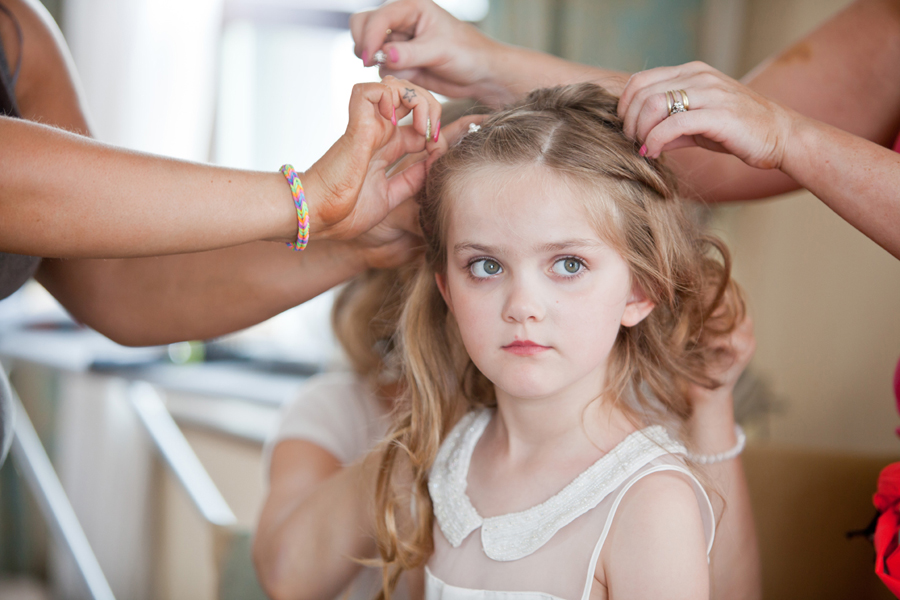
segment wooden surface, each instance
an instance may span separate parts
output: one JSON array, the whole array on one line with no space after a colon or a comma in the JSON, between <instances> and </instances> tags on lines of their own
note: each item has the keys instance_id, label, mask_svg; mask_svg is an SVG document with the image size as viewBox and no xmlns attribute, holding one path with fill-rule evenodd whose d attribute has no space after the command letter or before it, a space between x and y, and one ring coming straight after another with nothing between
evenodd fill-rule
<instances>
[{"instance_id":1,"label":"wooden surface","mask_svg":"<svg viewBox=\"0 0 900 600\"><path fill-rule=\"evenodd\" d=\"M788 599L844 600L891 599L892 595L874 573L874 550L869 542L861 538L846 539L846 532L865 528L875 514L872 498L881 469L891 462L900 460L900 456L857 455L821 452L767 445L749 447L743 457L750 488L761 546L764 598L773 600Z\"/></svg>"}]
</instances>

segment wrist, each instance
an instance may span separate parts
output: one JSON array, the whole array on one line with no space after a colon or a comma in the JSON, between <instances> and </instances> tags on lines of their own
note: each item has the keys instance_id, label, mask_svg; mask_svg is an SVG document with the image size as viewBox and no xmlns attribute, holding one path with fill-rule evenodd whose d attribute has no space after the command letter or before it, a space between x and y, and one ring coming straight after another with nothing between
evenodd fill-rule
<instances>
[{"instance_id":1,"label":"wrist","mask_svg":"<svg viewBox=\"0 0 900 600\"><path fill-rule=\"evenodd\" d=\"M475 59L485 66L485 71L482 76L474 85L475 89L473 95L478 102L487 106L498 107L510 103L515 100L517 96L515 92L516 83L529 77L526 64L526 71L521 71L523 64L522 56L527 50L484 37L484 47Z\"/></svg>"},{"instance_id":2,"label":"wrist","mask_svg":"<svg viewBox=\"0 0 900 600\"><path fill-rule=\"evenodd\" d=\"M687 443L692 452L699 454L708 454L721 452L734 446L737 442L732 395L729 393L725 399L715 402L694 402L692 414L686 424Z\"/></svg>"},{"instance_id":3,"label":"wrist","mask_svg":"<svg viewBox=\"0 0 900 600\"><path fill-rule=\"evenodd\" d=\"M784 141L780 156L778 157L776 167L799 183L804 179L803 173L808 172L810 153L815 152L818 141L818 122L788 109L782 108L783 113L782 118L784 122L782 128L784 132L783 137Z\"/></svg>"},{"instance_id":4,"label":"wrist","mask_svg":"<svg viewBox=\"0 0 900 600\"><path fill-rule=\"evenodd\" d=\"M271 199L270 204L275 226L270 236L265 238L268 241L287 243L292 243L297 239L298 229L298 217L290 185L283 174L279 172L266 174L266 185L272 190L265 196Z\"/></svg>"},{"instance_id":5,"label":"wrist","mask_svg":"<svg viewBox=\"0 0 900 600\"><path fill-rule=\"evenodd\" d=\"M700 453L688 451L686 455L687 459L701 465L709 465L728 461L738 457L743 451L746 445L747 439L742 427L736 424L733 428L734 439L734 443L728 446L728 448L717 452L706 452Z\"/></svg>"},{"instance_id":6,"label":"wrist","mask_svg":"<svg viewBox=\"0 0 900 600\"><path fill-rule=\"evenodd\" d=\"M300 174L304 189L308 214L309 239L319 241L339 241L343 239L338 235L335 227L343 218L347 216L346 211L341 212L335 209L333 204L330 205L327 199L333 192L322 177L316 163L305 172ZM330 154L344 139L343 135L329 151Z\"/></svg>"},{"instance_id":7,"label":"wrist","mask_svg":"<svg viewBox=\"0 0 900 600\"><path fill-rule=\"evenodd\" d=\"M322 207L320 201L323 195L322 183L314 167L310 167L307 171L299 174L300 178L302 182L309 216L309 235L312 240L314 235L317 239L327 239L327 236L323 234L324 227L322 221Z\"/></svg>"}]
</instances>

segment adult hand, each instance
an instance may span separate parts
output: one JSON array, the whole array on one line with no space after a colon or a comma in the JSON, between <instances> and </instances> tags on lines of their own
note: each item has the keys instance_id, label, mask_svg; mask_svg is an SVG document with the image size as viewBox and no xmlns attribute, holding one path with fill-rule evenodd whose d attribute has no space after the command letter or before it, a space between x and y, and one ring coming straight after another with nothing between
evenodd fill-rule
<instances>
[{"instance_id":1,"label":"adult hand","mask_svg":"<svg viewBox=\"0 0 900 600\"><path fill-rule=\"evenodd\" d=\"M381 75L390 74L407 79L435 92L452 97L481 97L490 80L488 55L498 44L480 32L473 26L457 19L430 0L397 0L375 9L357 13L351 16L350 25L355 44L355 52L367 67L377 64L374 54L381 49L386 60L381 66Z\"/></svg>"},{"instance_id":2,"label":"adult hand","mask_svg":"<svg viewBox=\"0 0 900 600\"><path fill-rule=\"evenodd\" d=\"M658 158L663 151L695 145L715 151L731 153L752 167L765 169L780 168L796 116L792 111L768 99L702 62L691 62L680 66L655 68L635 74L629 80L620 98L618 113L624 120L625 134L645 144L641 153L650 158ZM689 110L669 115L666 91L674 91L676 99L681 99L678 90L684 90L689 100Z\"/></svg>"},{"instance_id":3,"label":"adult hand","mask_svg":"<svg viewBox=\"0 0 900 600\"><path fill-rule=\"evenodd\" d=\"M424 170L412 171L407 170L388 178L386 172L389 166L406 154L433 148L440 135L441 106L431 94L414 84L387 76L383 82L354 85L350 103L350 118L346 133L302 177L308 189L311 233L318 239L349 240L355 238L383 220L389 212L417 191L424 178ZM412 126L396 127L397 120L413 112Z\"/></svg>"},{"instance_id":4,"label":"adult hand","mask_svg":"<svg viewBox=\"0 0 900 600\"><path fill-rule=\"evenodd\" d=\"M471 115L459 119L448 125L435 144L430 147L428 151L408 155L391 168L387 174L390 181L400 176L403 185L396 185L397 193L409 194L407 199L389 213L385 219L357 238L356 243L361 249L367 265L372 268L395 268L407 262L419 254L423 248L422 234L418 219L418 205L415 200L415 195L424 183L426 173L433 163L465 134L471 124L483 121L485 115ZM377 189L377 185L370 186L367 178L360 195L361 201L367 194L370 187Z\"/></svg>"},{"instance_id":5,"label":"adult hand","mask_svg":"<svg viewBox=\"0 0 900 600\"><path fill-rule=\"evenodd\" d=\"M711 389L698 385L692 385L689 390L689 396L695 408L699 405L719 404L727 402L731 402L735 385L752 358L756 347L752 317L744 310L743 317L730 333L713 340L712 344L716 351L716 358L710 363L707 375L721 384L718 388ZM717 319L715 314L712 319Z\"/></svg>"},{"instance_id":6,"label":"adult hand","mask_svg":"<svg viewBox=\"0 0 900 600\"><path fill-rule=\"evenodd\" d=\"M384 220L356 239L353 243L360 251L366 267L383 269L396 268L408 262L420 253L423 247L418 225L418 207L414 198L410 197L389 213Z\"/></svg>"}]
</instances>

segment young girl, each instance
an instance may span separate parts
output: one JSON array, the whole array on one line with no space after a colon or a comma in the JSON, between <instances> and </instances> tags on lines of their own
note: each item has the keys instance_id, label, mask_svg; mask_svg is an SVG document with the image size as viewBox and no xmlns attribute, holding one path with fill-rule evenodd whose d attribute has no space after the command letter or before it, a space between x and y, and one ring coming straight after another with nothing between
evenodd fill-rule
<instances>
[{"instance_id":1,"label":"young girl","mask_svg":"<svg viewBox=\"0 0 900 600\"><path fill-rule=\"evenodd\" d=\"M377 533L388 597L400 572L426 564L426 599L703 598L709 595L708 555L716 528L709 498L685 461L687 451L677 440L690 411L686 395L697 386L716 388L704 369L717 358L714 343L741 321L744 306L730 277L727 251L718 240L701 235L685 216L670 174L658 163L641 157L616 114L617 99L591 83L532 92L524 101L492 116L434 164L421 200L421 225L426 237L426 258L410 289L399 332L408 391L383 451L377 489Z\"/></svg>"}]
</instances>

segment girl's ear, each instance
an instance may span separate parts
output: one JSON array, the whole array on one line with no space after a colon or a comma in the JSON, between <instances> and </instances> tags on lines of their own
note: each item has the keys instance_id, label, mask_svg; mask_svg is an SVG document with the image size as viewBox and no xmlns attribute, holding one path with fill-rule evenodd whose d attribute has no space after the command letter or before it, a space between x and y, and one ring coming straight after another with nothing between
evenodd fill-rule
<instances>
[{"instance_id":1,"label":"girl's ear","mask_svg":"<svg viewBox=\"0 0 900 600\"><path fill-rule=\"evenodd\" d=\"M639 284L635 282L632 287L631 295L627 303L622 317L621 324L626 327L631 327L638 324L651 313L655 306L655 303L647 298L643 290Z\"/></svg>"},{"instance_id":2,"label":"girl's ear","mask_svg":"<svg viewBox=\"0 0 900 600\"><path fill-rule=\"evenodd\" d=\"M435 280L438 288L451 314L454 314L452 301L445 275L440 273L435 273Z\"/></svg>"}]
</instances>

